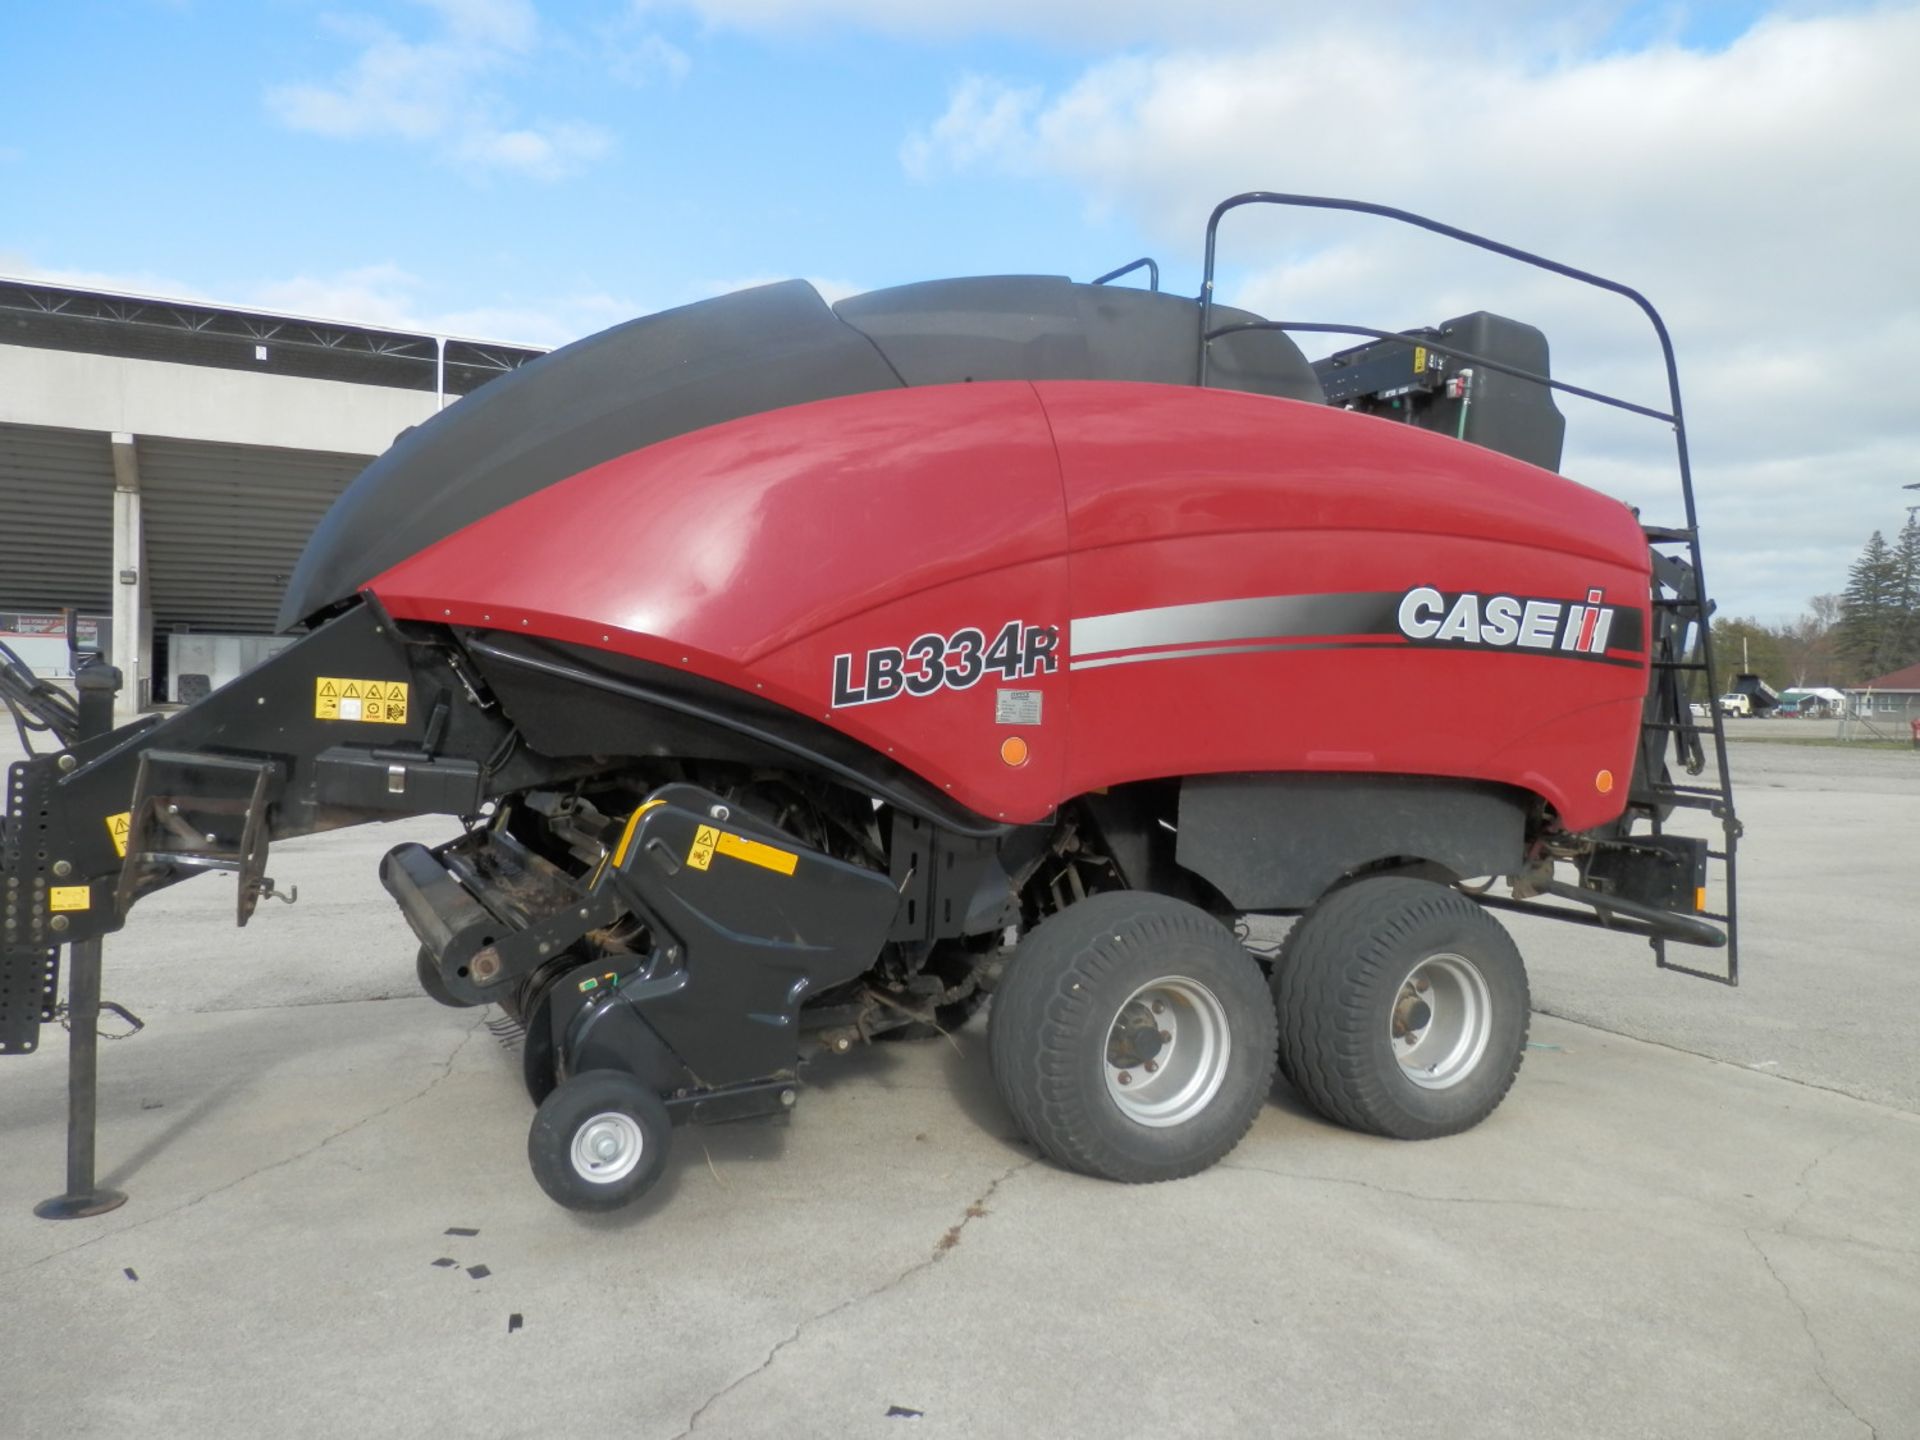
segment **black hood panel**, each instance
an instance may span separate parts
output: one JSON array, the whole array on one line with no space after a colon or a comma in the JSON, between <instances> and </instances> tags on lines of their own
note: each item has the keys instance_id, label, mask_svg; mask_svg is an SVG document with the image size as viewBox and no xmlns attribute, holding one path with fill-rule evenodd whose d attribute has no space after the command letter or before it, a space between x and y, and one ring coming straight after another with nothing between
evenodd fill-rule
<instances>
[{"instance_id":1,"label":"black hood panel","mask_svg":"<svg viewBox=\"0 0 1920 1440\"><path fill-rule=\"evenodd\" d=\"M316 528L285 592L278 623L284 631L331 610L397 563L498 509L600 463L677 435L768 410L882 389L977 380L1117 379L1193 383L1199 314L1193 301L1144 291L1079 285L1059 277L989 277L905 286L848 299L831 309L805 281L759 287L638 319L578 341L500 378L404 434L355 479ZM1222 341L1215 349L1215 380L1223 387L1318 401L1321 389L1300 351L1284 334L1259 332ZM1215 323L1255 318L1222 308Z\"/></svg>"}]
</instances>

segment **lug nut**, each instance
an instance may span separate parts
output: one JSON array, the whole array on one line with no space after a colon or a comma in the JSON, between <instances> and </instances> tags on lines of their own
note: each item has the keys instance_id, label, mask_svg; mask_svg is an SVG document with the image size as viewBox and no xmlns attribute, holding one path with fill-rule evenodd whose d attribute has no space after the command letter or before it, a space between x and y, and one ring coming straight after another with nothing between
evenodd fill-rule
<instances>
[{"instance_id":1,"label":"lug nut","mask_svg":"<svg viewBox=\"0 0 1920 1440\"><path fill-rule=\"evenodd\" d=\"M1124 1086L1131 1083L1131 1072L1121 1071L1117 1077L1118 1083Z\"/></svg>"},{"instance_id":2,"label":"lug nut","mask_svg":"<svg viewBox=\"0 0 1920 1440\"><path fill-rule=\"evenodd\" d=\"M1156 1061L1149 1060L1143 1063L1145 1071L1150 1074L1157 1073L1158 1066Z\"/></svg>"},{"instance_id":3,"label":"lug nut","mask_svg":"<svg viewBox=\"0 0 1920 1440\"><path fill-rule=\"evenodd\" d=\"M1164 1002L1158 1001L1154 1001L1151 1006L1153 1013L1158 1014L1163 1013L1164 1009Z\"/></svg>"},{"instance_id":4,"label":"lug nut","mask_svg":"<svg viewBox=\"0 0 1920 1440\"><path fill-rule=\"evenodd\" d=\"M1172 1043L1173 1038L1170 1032L1165 1030L1161 1030L1157 1032L1159 1041L1164 1045Z\"/></svg>"}]
</instances>

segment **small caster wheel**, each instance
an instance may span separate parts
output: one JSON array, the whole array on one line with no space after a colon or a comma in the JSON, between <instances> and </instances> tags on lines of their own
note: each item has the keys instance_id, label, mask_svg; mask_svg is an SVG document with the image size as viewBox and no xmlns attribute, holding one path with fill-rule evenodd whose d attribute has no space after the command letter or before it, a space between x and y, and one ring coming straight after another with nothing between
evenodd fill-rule
<instances>
[{"instance_id":1,"label":"small caster wheel","mask_svg":"<svg viewBox=\"0 0 1920 1440\"><path fill-rule=\"evenodd\" d=\"M528 1155L534 1176L548 1196L567 1209L602 1213L620 1208L643 1195L660 1178L670 1145L671 1123L662 1099L631 1075L614 1069L579 1073L558 1084L540 1105L529 1132Z\"/></svg>"}]
</instances>

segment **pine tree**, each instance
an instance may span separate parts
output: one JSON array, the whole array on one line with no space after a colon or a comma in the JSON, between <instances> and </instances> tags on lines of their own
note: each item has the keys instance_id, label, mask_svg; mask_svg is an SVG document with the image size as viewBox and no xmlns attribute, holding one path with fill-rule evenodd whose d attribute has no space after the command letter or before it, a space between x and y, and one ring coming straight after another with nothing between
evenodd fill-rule
<instances>
[{"instance_id":1,"label":"pine tree","mask_svg":"<svg viewBox=\"0 0 1920 1440\"><path fill-rule=\"evenodd\" d=\"M1909 509L1907 520L1893 549L1894 563L1897 576L1896 602L1900 615L1897 631L1896 658L1891 668L1899 668L1920 661L1920 509Z\"/></svg>"},{"instance_id":2,"label":"pine tree","mask_svg":"<svg viewBox=\"0 0 1920 1440\"><path fill-rule=\"evenodd\" d=\"M1869 679L1898 668L1908 612L1904 606L1899 555L1877 529L1851 568L1842 600L1840 647L1859 680Z\"/></svg>"}]
</instances>

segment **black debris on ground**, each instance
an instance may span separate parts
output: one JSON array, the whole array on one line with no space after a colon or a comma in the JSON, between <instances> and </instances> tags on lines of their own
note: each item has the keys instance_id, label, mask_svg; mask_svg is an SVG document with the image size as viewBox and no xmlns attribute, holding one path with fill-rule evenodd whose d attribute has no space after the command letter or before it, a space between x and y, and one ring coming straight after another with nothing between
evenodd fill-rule
<instances>
[{"instance_id":1,"label":"black debris on ground","mask_svg":"<svg viewBox=\"0 0 1920 1440\"><path fill-rule=\"evenodd\" d=\"M507 1331L510 1335L520 1330L523 1325L523 1317L519 1312L509 1314L507 1326Z\"/></svg>"},{"instance_id":2,"label":"black debris on ground","mask_svg":"<svg viewBox=\"0 0 1920 1440\"><path fill-rule=\"evenodd\" d=\"M124 1275L129 1281L138 1282L139 1277L134 1269L130 1267L123 1268Z\"/></svg>"},{"instance_id":3,"label":"black debris on ground","mask_svg":"<svg viewBox=\"0 0 1920 1440\"><path fill-rule=\"evenodd\" d=\"M450 1227L443 1232L446 1236L466 1237L470 1238L478 1236L480 1231L474 1228L458 1227Z\"/></svg>"},{"instance_id":4,"label":"black debris on ground","mask_svg":"<svg viewBox=\"0 0 1920 1440\"><path fill-rule=\"evenodd\" d=\"M488 1277L491 1273L488 1266L481 1264L469 1267L466 1272L473 1280L480 1280Z\"/></svg>"},{"instance_id":5,"label":"black debris on ground","mask_svg":"<svg viewBox=\"0 0 1920 1440\"><path fill-rule=\"evenodd\" d=\"M431 1262L432 1266L438 1268L448 1268L456 1266L459 1263L454 1258L448 1257L440 1257Z\"/></svg>"},{"instance_id":6,"label":"black debris on ground","mask_svg":"<svg viewBox=\"0 0 1920 1440\"><path fill-rule=\"evenodd\" d=\"M923 1417L924 1412L914 1409L897 1405L890 1405L886 1413L886 1418L918 1419Z\"/></svg>"}]
</instances>

